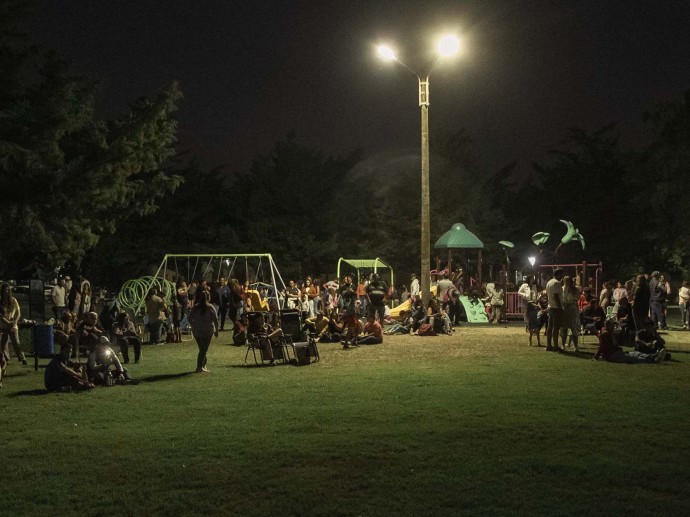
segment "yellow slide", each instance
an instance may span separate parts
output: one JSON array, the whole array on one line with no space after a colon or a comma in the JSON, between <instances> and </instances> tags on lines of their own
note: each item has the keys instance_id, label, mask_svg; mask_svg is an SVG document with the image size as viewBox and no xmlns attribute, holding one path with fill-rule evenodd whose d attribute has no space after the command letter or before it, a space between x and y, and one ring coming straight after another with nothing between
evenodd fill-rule
<instances>
[{"instance_id":1,"label":"yellow slide","mask_svg":"<svg viewBox=\"0 0 690 517\"><path fill-rule=\"evenodd\" d=\"M246 293L249 297L252 307L253 311L264 312L269 311L269 306L267 298L262 300L260 294L258 290L247 290Z\"/></svg>"},{"instance_id":2,"label":"yellow slide","mask_svg":"<svg viewBox=\"0 0 690 517\"><path fill-rule=\"evenodd\" d=\"M410 299L397 306L390 311L390 317L394 318L398 318L402 311L410 311L412 306ZM432 286L430 289L431 295L436 296L437 294L437 286Z\"/></svg>"}]
</instances>

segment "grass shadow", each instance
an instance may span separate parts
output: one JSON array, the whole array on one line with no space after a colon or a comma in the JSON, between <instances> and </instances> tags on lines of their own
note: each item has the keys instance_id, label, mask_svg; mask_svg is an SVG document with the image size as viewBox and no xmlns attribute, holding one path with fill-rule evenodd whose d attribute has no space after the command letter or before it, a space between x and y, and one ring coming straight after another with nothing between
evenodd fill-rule
<instances>
[{"instance_id":1,"label":"grass shadow","mask_svg":"<svg viewBox=\"0 0 690 517\"><path fill-rule=\"evenodd\" d=\"M171 380L183 378L193 374L193 372L181 372L183 373L153 375L146 377L139 378L139 380L143 382L150 383L162 381Z\"/></svg>"},{"instance_id":2,"label":"grass shadow","mask_svg":"<svg viewBox=\"0 0 690 517\"><path fill-rule=\"evenodd\" d=\"M253 363L233 364L225 366L223 367L227 368L245 369L260 368L275 367L280 366L284 366L283 362L273 362L275 363L252 364ZM290 362L284 365L289 367Z\"/></svg>"},{"instance_id":3,"label":"grass shadow","mask_svg":"<svg viewBox=\"0 0 690 517\"><path fill-rule=\"evenodd\" d=\"M32 390L25 390L14 393L11 394L10 397L33 396L37 396L44 395L49 393L47 390L43 389L34 389Z\"/></svg>"},{"instance_id":4,"label":"grass shadow","mask_svg":"<svg viewBox=\"0 0 690 517\"><path fill-rule=\"evenodd\" d=\"M562 351L564 352L560 352L560 355L573 358L584 359L589 360L593 358L593 354L589 352L579 351Z\"/></svg>"}]
</instances>

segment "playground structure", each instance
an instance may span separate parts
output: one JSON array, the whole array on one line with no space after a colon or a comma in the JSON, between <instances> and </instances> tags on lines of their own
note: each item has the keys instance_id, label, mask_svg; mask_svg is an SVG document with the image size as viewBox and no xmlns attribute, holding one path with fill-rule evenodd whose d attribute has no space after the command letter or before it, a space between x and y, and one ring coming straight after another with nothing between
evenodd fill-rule
<instances>
[{"instance_id":1,"label":"playground structure","mask_svg":"<svg viewBox=\"0 0 690 517\"><path fill-rule=\"evenodd\" d=\"M535 277L538 287L543 289L545 285L545 275L543 271L549 270L552 272L558 268L565 269L565 274L572 277L579 288L591 287L593 296L598 296L599 292L600 275L603 273L603 262L590 262L584 261L580 263L564 264L543 264L535 265L530 275ZM517 292L506 292L506 317L522 317L524 313L524 304ZM593 268L594 270L594 276L590 275Z\"/></svg>"},{"instance_id":2,"label":"playground structure","mask_svg":"<svg viewBox=\"0 0 690 517\"><path fill-rule=\"evenodd\" d=\"M482 241L471 232L461 223L455 223L450 230L446 232L438 239L434 245L434 250L447 250L447 272L450 276L452 272L452 256L453 250L470 249L477 249L477 268L478 284L482 285L482 252L484 245ZM441 267L439 263L437 270ZM471 273L467 271L468 277Z\"/></svg>"},{"instance_id":3,"label":"playground structure","mask_svg":"<svg viewBox=\"0 0 690 517\"><path fill-rule=\"evenodd\" d=\"M171 303L171 297L175 287L173 283L161 277L144 276L140 278L129 280L123 284L118 294L117 299L119 306L124 309L130 309L136 311L142 301L151 287L155 288L161 292L166 303Z\"/></svg>"},{"instance_id":4,"label":"playground structure","mask_svg":"<svg viewBox=\"0 0 690 517\"><path fill-rule=\"evenodd\" d=\"M378 273L380 268L387 269L390 274L389 285L394 285L394 271L391 266L383 262L380 258L376 257L375 259L358 259L342 258L342 257L338 260L337 271L337 277L341 279L341 265L345 264L356 270L357 283L360 283L360 271L363 269L371 269L374 273Z\"/></svg>"},{"instance_id":5,"label":"playground structure","mask_svg":"<svg viewBox=\"0 0 690 517\"><path fill-rule=\"evenodd\" d=\"M248 293L256 310L268 311L271 304L277 310L283 309L285 300L280 293L285 289L285 284L271 254L266 253L248 254L216 253L214 254L165 254L154 276L129 281L124 284L120 295L125 303L124 307L133 309L135 314L139 314L143 305L145 296L152 287L158 288L169 303L175 290L174 281L182 275L189 284L193 281L218 281L221 277L230 278L242 268L242 261L237 259L244 259L244 281L248 281L253 288ZM267 297L262 297L258 288L267 288Z\"/></svg>"}]
</instances>

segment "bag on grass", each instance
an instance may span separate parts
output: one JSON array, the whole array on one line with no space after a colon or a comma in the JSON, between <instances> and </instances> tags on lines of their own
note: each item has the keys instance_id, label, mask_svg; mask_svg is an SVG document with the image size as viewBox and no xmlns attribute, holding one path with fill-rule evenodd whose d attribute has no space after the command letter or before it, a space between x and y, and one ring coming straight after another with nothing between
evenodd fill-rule
<instances>
[{"instance_id":1,"label":"bag on grass","mask_svg":"<svg viewBox=\"0 0 690 517\"><path fill-rule=\"evenodd\" d=\"M423 336L434 336L438 335L434 331L432 327L429 323L422 323L419 328L418 331L418 335Z\"/></svg>"}]
</instances>

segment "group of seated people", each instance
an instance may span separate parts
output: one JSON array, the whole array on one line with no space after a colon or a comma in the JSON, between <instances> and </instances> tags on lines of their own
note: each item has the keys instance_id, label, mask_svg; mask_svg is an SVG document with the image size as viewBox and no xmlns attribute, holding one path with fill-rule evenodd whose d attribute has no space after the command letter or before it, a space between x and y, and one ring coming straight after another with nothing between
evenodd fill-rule
<instances>
[{"instance_id":1,"label":"group of seated people","mask_svg":"<svg viewBox=\"0 0 690 517\"><path fill-rule=\"evenodd\" d=\"M88 339L89 352L86 363L80 363L72 360L73 345L61 334L58 339L60 351L46 367L44 378L46 391L53 392L91 389L97 386L111 386L115 384L130 384L135 383L111 346L109 339L103 335L97 336L93 333Z\"/></svg>"},{"instance_id":2,"label":"group of seated people","mask_svg":"<svg viewBox=\"0 0 690 517\"><path fill-rule=\"evenodd\" d=\"M671 355L665 347L665 342L657 332L656 324L650 319L645 324L644 329L637 332L634 343L634 350L626 352L622 348L616 338L616 322L611 319L605 322L598 335L599 346L593 359L599 359L617 363L660 363L671 359Z\"/></svg>"},{"instance_id":3,"label":"group of seated people","mask_svg":"<svg viewBox=\"0 0 690 517\"><path fill-rule=\"evenodd\" d=\"M54 325L54 331L55 343L68 342L72 347L72 352L76 354L78 348L86 352L95 337L106 336L109 340L114 339L119 347L122 355L124 364L128 364L130 360L129 350L133 350L135 363L139 363L141 356L142 340L138 333L134 324L126 311L119 312L112 324L101 323L98 315L94 312L85 313L79 322L75 323L72 313L65 311Z\"/></svg>"},{"instance_id":4,"label":"group of seated people","mask_svg":"<svg viewBox=\"0 0 690 517\"><path fill-rule=\"evenodd\" d=\"M407 334L427 336L442 334L450 335L458 324L452 322L448 309L448 304L440 302L436 297L432 296L425 310L421 299L417 299L413 302L410 310L405 310L401 311L399 317L390 328L386 329L385 334Z\"/></svg>"},{"instance_id":5,"label":"group of seated people","mask_svg":"<svg viewBox=\"0 0 690 517\"><path fill-rule=\"evenodd\" d=\"M130 362L130 348L133 352L135 364L140 362L141 356L142 340L128 314L124 311L118 313L112 325L102 325L97 314L93 312L85 313L75 325L75 316L70 311L64 311L54 325L54 341L60 347L60 351L46 368L45 383L47 391L57 391L73 389L88 389L97 385L107 385L112 383L130 383L131 379L123 365ZM84 364L72 361L79 353L85 353L88 361ZM116 340L122 359L122 362L111 346L110 336ZM110 327L109 331L103 327Z\"/></svg>"}]
</instances>

